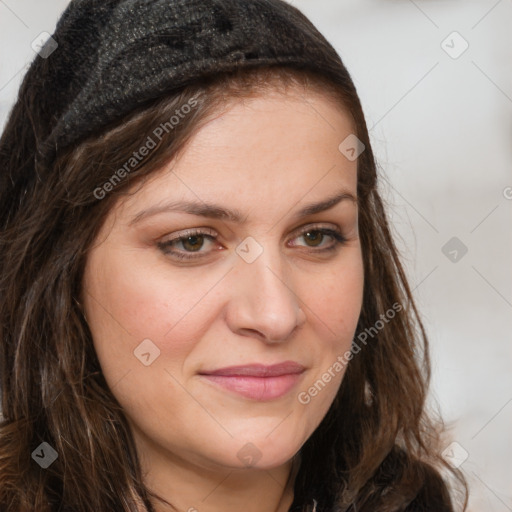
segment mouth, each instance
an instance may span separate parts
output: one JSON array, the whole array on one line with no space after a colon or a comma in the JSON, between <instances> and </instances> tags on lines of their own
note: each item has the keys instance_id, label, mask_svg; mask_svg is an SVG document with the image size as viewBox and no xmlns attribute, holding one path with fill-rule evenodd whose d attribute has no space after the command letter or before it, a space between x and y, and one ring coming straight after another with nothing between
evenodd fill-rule
<instances>
[{"instance_id":1,"label":"mouth","mask_svg":"<svg viewBox=\"0 0 512 512\"><path fill-rule=\"evenodd\" d=\"M301 379L306 367L291 361L285 362L269 366L261 364L256 364L227 367L216 370L200 372L199 375L215 386L252 400L261 401L275 400L289 393Z\"/></svg>"}]
</instances>

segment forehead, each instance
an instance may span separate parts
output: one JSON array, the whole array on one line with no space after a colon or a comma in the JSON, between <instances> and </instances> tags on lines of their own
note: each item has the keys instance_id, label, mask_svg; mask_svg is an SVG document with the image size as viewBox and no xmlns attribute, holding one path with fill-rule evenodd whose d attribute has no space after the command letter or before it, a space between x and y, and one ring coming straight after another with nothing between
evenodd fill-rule
<instances>
[{"instance_id":1,"label":"forehead","mask_svg":"<svg viewBox=\"0 0 512 512\"><path fill-rule=\"evenodd\" d=\"M309 202L330 196L341 188L356 195L357 181L357 162L347 159L339 150L340 143L354 132L353 118L328 95L297 89L284 92L273 90L266 94L229 100L224 109L215 113L189 140L179 155L151 176L149 180L124 202L124 209L131 211L140 204L164 201L170 198L202 200L208 202L232 204L242 211L249 206L274 204L284 206L302 200Z\"/></svg>"}]
</instances>

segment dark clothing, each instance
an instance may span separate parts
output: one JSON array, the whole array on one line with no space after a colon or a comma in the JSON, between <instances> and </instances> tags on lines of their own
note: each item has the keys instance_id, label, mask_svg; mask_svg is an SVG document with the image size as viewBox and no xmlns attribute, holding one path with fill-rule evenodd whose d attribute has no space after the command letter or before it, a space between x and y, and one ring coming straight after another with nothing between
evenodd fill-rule
<instances>
[{"instance_id":1,"label":"dark clothing","mask_svg":"<svg viewBox=\"0 0 512 512\"><path fill-rule=\"evenodd\" d=\"M410 459L402 450L395 448L382 463L374 476L368 484L374 491L362 501L360 496L356 505L342 506L337 504L342 500L316 493L314 498L305 503L293 502L289 512L432 512L454 512L448 488L438 472L428 464ZM419 475L420 484L406 484L410 474ZM408 475L404 474L406 466L409 471ZM361 495L367 494L362 489Z\"/></svg>"}]
</instances>

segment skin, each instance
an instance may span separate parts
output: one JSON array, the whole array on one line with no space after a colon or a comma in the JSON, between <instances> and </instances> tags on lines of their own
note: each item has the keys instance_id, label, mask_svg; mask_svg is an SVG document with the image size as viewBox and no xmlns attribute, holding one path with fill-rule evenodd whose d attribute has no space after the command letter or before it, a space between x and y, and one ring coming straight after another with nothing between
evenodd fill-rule
<instances>
[{"instance_id":1,"label":"skin","mask_svg":"<svg viewBox=\"0 0 512 512\"><path fill-rule=\"evenodd\" d=\"M179 157L155 173L130 196L116 203L89 253L84 278L84 307L96 350L106 381L128 417L148 486L182 511L287 512L293 500L293 482L299 461L299 450L324 418L340 386L344 371L339 371L307 405L298 400L299 393L308 390L351 345L361 308L363 289L363 263L359 238L357 202L346 198L327 211L298 218L293 217L304 206L327 199L342 190L357 197L357 161L349 161L337 147L354 129L350 117L323 94L292 89L236 101L205 125L193 137ZM296 361L306 367L295 387L287 395L271 400L249 399L214 385L197 372L248 363L272 364L288 360ZM139 212L171 200L192 200L239 210L245 220L244 224L171 211L149 215L130 225ZM200 256L195 260L179 260L157 246L190 228L210 228L217 239L202 238L174 243L170 250ZM347 240L331 252L319 252L336 241L329 235L314 234L312 239L298 233L302 227L339 228ZM264 250L251 264L244 260L235 250L248 237L253 237ZM144 339L151 339L160 354L147 367L133 353ZM253 464L246 465L238 454L241 449L253 456ZM158 511L171 510L157 503ZM150 348L150 361L156 352Z\"/></svg>"}]
</instances>

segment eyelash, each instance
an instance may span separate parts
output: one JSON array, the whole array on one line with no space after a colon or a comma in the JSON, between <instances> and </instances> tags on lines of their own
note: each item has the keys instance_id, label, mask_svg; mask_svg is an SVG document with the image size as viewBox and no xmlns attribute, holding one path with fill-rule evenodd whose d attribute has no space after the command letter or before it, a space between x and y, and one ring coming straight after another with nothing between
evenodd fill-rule
<instances>
[{"instance_id":1,"label":"eyelash","mask_svg":"<svg viewBox=\"0 0 512 512\"><path fill-rule=\"evenodd\" d=\"M189 253L173 251L169 250L169 247L174 244L184 241L190 237L199 236L203 236L212 240L216 240L216 235L212 230L202 229L191 229L186 231L183 235L164 242L159 242L157 245L164 254L174 257L180 260L194 260L204 257L200 255L198 256L187 255L190 254L200 254L199 251ZM334 241L331 246L318 250L313 249L312 252L317 253L334 252L340 245L343 245L348 241L339 229L324 228L316 226L309 226L298 233L295 238L301 237L302 236L309 232L318 233L332 237Z\"/></svg>"}]
</instances>

